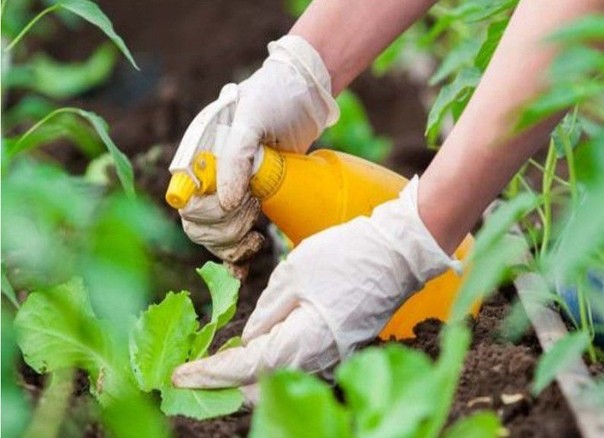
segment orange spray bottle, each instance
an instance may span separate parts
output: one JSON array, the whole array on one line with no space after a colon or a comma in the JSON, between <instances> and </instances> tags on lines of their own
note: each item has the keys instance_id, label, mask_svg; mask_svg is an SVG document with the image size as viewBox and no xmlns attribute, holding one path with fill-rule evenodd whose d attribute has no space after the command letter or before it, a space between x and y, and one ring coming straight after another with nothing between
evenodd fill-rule
<instances>
[{"instance_id":1,"label":"orange spray bottle","mask_svg":"<svg viewBox=\"0 0 604 438\"><path fill-rule=\"evenodd\" d=\"M370 215L374 207L389 200L395 199L407 183L405 178L385 168L365 160L343 153L324 149L305 155L279 152L267 147L262 147L255 159L255 172L250 182L251 193L261 200L263 211L295 245L305 238L331 226L346 222L360 215ZM380 334L381 339L413 337L413 326L428 318L446 320L462 280L453 271L448 271L426 284L424 288L407 300L395 314ZM199 152L191 163L198 185L186 171L174 171L165 199L173 208L182 208L194 194L213 193L216 189L216 159L210 152ZM454 254L459 259L464 260L474 242L469 234ZM473 308L473 313L478 312L478 304Z\"/></svg>"}]
</instances>

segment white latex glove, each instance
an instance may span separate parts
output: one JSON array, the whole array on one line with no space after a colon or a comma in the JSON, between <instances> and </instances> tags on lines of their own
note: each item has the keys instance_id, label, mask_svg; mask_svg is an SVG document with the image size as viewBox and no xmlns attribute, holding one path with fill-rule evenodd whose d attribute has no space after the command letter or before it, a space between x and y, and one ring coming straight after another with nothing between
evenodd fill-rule
<instances>
[{"instance_id":1,"label":"white latex glove","mask_svg":"<svg viewBox=\"0 0 604 438\"><path fill-rule=\"evenodd\" d=\"M285 36L268 45L269 55L259 70L241 84L226 84L218 99L200 112L187 129L170 167L170 171L181 170L190 171L191 157L200 150L210 150L218 157L217 196L194 197L181 212L185 232L194 242L204 245L213 253L224 260L235 263L244 260L260 248L262 241L260 234L250 232L260 210L259 203L251 198L248 187L252 173L254 157L262 143L283 151L304 153L325 128L335 123L340 115L337 105L331 94L331 78L318 53L302 37Z\"/></svg>"},{"instance_id":2,"label":"white latex glove","mask_svg":"<svg viewBox=\"0 0 604 438\"><path fill-rule=\"evenodd\" d=\"M360 217L342 225L331 228L305 240L277 267L243 331L241 347L230 349L208 358L181 365L174 372L173 381L176 386L192 388L215 388L248 385L256 381L260 374L281 367L301 368L309 372L325 371L354 352L356 348L374 339L397 309L428 280L450 268L460 271L460 262L453 260L443 252L424 225L417 212L417 176L401 193L399 198L377 207L369 218Z\"/></svg>"}]
</instances>

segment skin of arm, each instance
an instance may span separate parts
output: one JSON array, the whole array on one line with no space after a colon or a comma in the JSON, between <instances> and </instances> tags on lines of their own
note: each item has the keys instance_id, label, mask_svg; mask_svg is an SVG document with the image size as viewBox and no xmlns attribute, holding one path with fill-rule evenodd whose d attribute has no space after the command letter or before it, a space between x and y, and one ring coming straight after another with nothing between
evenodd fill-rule
<instances>
[{"instance_id":1,"label":"skin of arm","mask_svg":"<svg viewBox=\"0 0 604 438\"><path fill-rule=\"evenodd\" d=\"M419 181L419 214L436 240L447 253L451 254L474 225L486 207L500 192L525 161L543 145L560 116L553 117L520 134L512 135L519 108L547 87L547 70L557 52L555 45L544 41L549 34L586 14L604 10L604 0L521 0L481 81L465 110L433 161ZM289 33L305 38L321 55L332 77L332 91L335 96L352 81L392 41L428 10L434 1L420 0L402 2L398 0L382 0L375 2L364 0L314 0Z\"/></svg>"}]
</instances>

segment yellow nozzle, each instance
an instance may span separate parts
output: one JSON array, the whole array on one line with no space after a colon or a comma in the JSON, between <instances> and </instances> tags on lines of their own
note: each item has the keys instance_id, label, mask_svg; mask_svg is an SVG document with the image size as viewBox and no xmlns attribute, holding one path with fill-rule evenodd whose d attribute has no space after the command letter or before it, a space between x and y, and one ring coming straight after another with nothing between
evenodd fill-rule
<instances>
[{"instance_id":1,"label":"yellow nozzle","mask_svg":"<svg viewBox=\"0 0 604 438\"><path fill-rule=\"evenodd\" d=\"M168 204L174 208L179 209L183 208L194 194L200 195L214 193L216 189L216 181L217 161L215 156L210 152L200 152L195 158L192 170L199 182L199 189L189 175L183 171L178 171L173 174L165 197ZM250 188L253 195L261 199L265 199L273 195L282 182L285 172L285 161L281 154L270 148L264 146L264 155L262 163L250 182Z\"/></svg>"}]
</instances>

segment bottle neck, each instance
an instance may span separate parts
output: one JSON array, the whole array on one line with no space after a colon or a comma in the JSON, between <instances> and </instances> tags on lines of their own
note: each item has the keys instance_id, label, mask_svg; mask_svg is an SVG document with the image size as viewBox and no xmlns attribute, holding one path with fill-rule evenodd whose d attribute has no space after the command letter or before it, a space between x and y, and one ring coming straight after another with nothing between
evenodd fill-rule
<instances>
[{"instance_id":1,"label":"bottle neck","mask_svg":"<svg viewBox=\"0 0 604 438\"><path fill-rule=\"evenodd\" d=\"M285 176L286 170L285 158L275 150L268 147L264 146L259 149L254 161L253 175L250 182L250 186L252 194L262 200L269 198L278 190L282 183Z\"/></svg>"}]
</instances>

